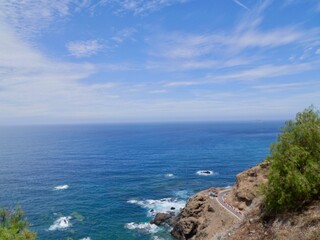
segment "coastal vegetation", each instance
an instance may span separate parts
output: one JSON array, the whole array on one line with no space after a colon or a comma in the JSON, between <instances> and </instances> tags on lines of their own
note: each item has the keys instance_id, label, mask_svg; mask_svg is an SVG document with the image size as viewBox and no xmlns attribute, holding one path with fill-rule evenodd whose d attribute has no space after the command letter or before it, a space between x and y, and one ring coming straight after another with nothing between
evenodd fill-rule
<instances>
[{"instance_id":1,"label":"coastal vegetation","mask_svg":"<svg viewBox=\"0 0 320 240\"><path fill-rule=\"evenodd\" d=\"M270 169L268 178L268 182L265 187L265 203L267 216L273 216L277 214L301 209L304 206L319 197L320 189L320 113L312 106L297 114L295 121L287 121L285 125L282 129L282 133L278 137L278 141L271 146L271 153L267 159L270 165Z\"/></svg>"},{"instance_id":2,"label":"coastal vegetation","mask_svg":"<svg viewBox=\"0 0 320 240\"><path fill-rule=\"evenodd\" d=\"M20 207L14 210L4 209L0 209L0 239L3 240L32 240L36 239L36 234L28 229L29 225L29 224L23 217L23 212Z\"/></svg>"}]
</instances>

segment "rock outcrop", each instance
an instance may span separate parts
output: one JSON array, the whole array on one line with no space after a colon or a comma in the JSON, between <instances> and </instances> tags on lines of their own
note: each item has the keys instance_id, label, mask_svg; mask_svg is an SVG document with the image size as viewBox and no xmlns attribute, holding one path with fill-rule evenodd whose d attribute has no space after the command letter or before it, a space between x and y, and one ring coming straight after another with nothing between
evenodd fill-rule
<instances>
[{"instance_id":1,"label":"rock outcrop","mask_svg":"<svg viewBox=\"0 0 320 240\"><path fill-rule=\"evenodd\" d=\"M251 206L255 201L259 199L258 196L261 196L261 185L266 183L268 174L269 166L265 161L249 169L238 174L236 178L236 183L229 194L227 195L226 200L229 204L238 209L242 211L247 210L247 208Z\"/></svg>"},{"instance_id":2,"label":"rock outcrop","mask_svg":"<svg viewBox=\"0 0 320 240\"><path fill-rule=\"evenodd\" d=\"M175 214L167 213L157 213L152 221L149 222L152 224L154 224L158 226L164 223L169 223L169 221L174 215Z\"/></svg>"},{"instance_id":3,"label":"rock outcrop","mask_svg":"<svg viewBox=\"0 0 320 240\"><path fill-rule=\"evenodd\" d=\"M234 218L228 214L225 214L224 210L218 203L214 197L211 197L212 193L216 194L222 189L216 188L212 188L207 190L200 192L191 198L189 200L178 216L174 219L172 223L173 229L171 233L175 238L183 240L192 239L202 240L203 239L210 239L210 236L212 236L213 232L218 232L228 226L232 226L235 222Z\"/></svg>"},{"instance_id":4,"label":"rock outcrop","mask_svg":"<svg viewBox=\"0 0 320 240\"><path fill-rule=\"evenodd\" d=\"M176 239L183 240L205 240L209 239L226 240L271 240L275 239L280 240L298 240L302 239L307 240L320 240L320 200L314 202L300 211L296 212L279 215L275 218L271 219L263 219L263 200L261 188L261 184L266 183L269 169L268 163L264 161L256 166L238 174L236 180L236 184L231 189L224 200L229 205L240 210L244 213L244 218L240 221L237 219L218 203L217 198L217 194L223 189L217 188L212 188L200 192L190 198L186 205L181 211L179 215L171 218L169 215L157 215L153 223L157 224L168 223L173 229L171 233Z\"/></svg>"}]
</instances>

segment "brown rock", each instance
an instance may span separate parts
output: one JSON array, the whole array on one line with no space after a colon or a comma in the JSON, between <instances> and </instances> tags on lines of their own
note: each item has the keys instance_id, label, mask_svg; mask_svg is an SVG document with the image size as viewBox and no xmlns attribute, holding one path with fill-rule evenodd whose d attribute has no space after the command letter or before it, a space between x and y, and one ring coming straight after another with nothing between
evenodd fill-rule
<instances>
[{"instance_id":1,"label":"brown rock","mask_svg":"<svg viewBox=\"0 0 320 240\"><path fill-rule=\"evenodd\" d=\"M233 206L241 210L245 210L252 205L252 203L256 200L259 193L259 186L267 181L268 164L264 160L264 162L243 172L238 174L236 180L236 184L226 198L227 202Z\"/></svg>"},{"instance_id":2,"label":"brown rock","mask_svg":"<svg viewBox=\"0 0 320 240\"><path fill-rule=\"evenodd\" d=\"M172 218L172 215L168 213L158 213L154 216L156 217L151 221L149 222L152 224L154 224L158 226L167 221L171 218Z\"/></svg>"},{"instance_id":3,"label":"brown rock","mask_svg":"<svg viewBox=\"0 0 320 240\"><path fill-rule=\"evenodd\" d=\"M183 240L192 238L192 237L196 235L198 226L199 226L199 222L196 218L192 217L188 217L190 218L183 219L176 224L173 229L171 233L175 238Z\"/></svg>"}]
</instances>

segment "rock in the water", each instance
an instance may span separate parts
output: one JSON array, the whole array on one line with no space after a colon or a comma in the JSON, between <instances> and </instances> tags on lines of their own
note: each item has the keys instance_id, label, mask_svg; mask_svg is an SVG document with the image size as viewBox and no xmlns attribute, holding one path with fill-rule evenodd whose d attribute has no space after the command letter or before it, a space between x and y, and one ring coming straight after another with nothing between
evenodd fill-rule
<instances>
[{"instance_id":1,"label":"rock in the water","mask_svg":"<svg viewBox=\"0 0 320 240\"><path fill-rule=\"evenodd\" d=\"M168 213L158 213L154 216L156 217L149 223L157 225L158 226L167 221L172 217L172 215Z\"/></svg>"}]
</instances>

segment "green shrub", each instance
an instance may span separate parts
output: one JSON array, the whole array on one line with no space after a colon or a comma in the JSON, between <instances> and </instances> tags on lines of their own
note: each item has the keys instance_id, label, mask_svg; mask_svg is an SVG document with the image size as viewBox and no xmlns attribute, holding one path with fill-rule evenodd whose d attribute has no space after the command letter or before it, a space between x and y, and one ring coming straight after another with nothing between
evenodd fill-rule
<instances>
[{"instance_id":1,"label":"green shrub","mask_svg":"<svg viewBox=\"0 0 320 240\"><path fill-rule=\"evenodd\" d=\"M267 214L272 215L288 211L297 210L304 206L307 203L318 197L320 192L320 122L319 111L316 111L312 106L297 114L295 121L287 121L285 127L282 128L282 133L278 136L278 140L275 144L271 145L271 154L267 159L271 165L267 184L265 190L265 203Z\"/></svg>"},{"instance_id":2,"label":"green shrub","mask_svg":"<svg viewBox=\"0 0 320 240\"><path fill-rule=\"evenodd\" d=\"M23 215L23 211L19 208L18 207L15 211L11 211L7 209L1 209L0 212L0 239L3 240L32 240L36 239L36 234L28 230L28 226L29 226L28 222L26 220L22 219Z\"/></svg>"}]
</instances>

